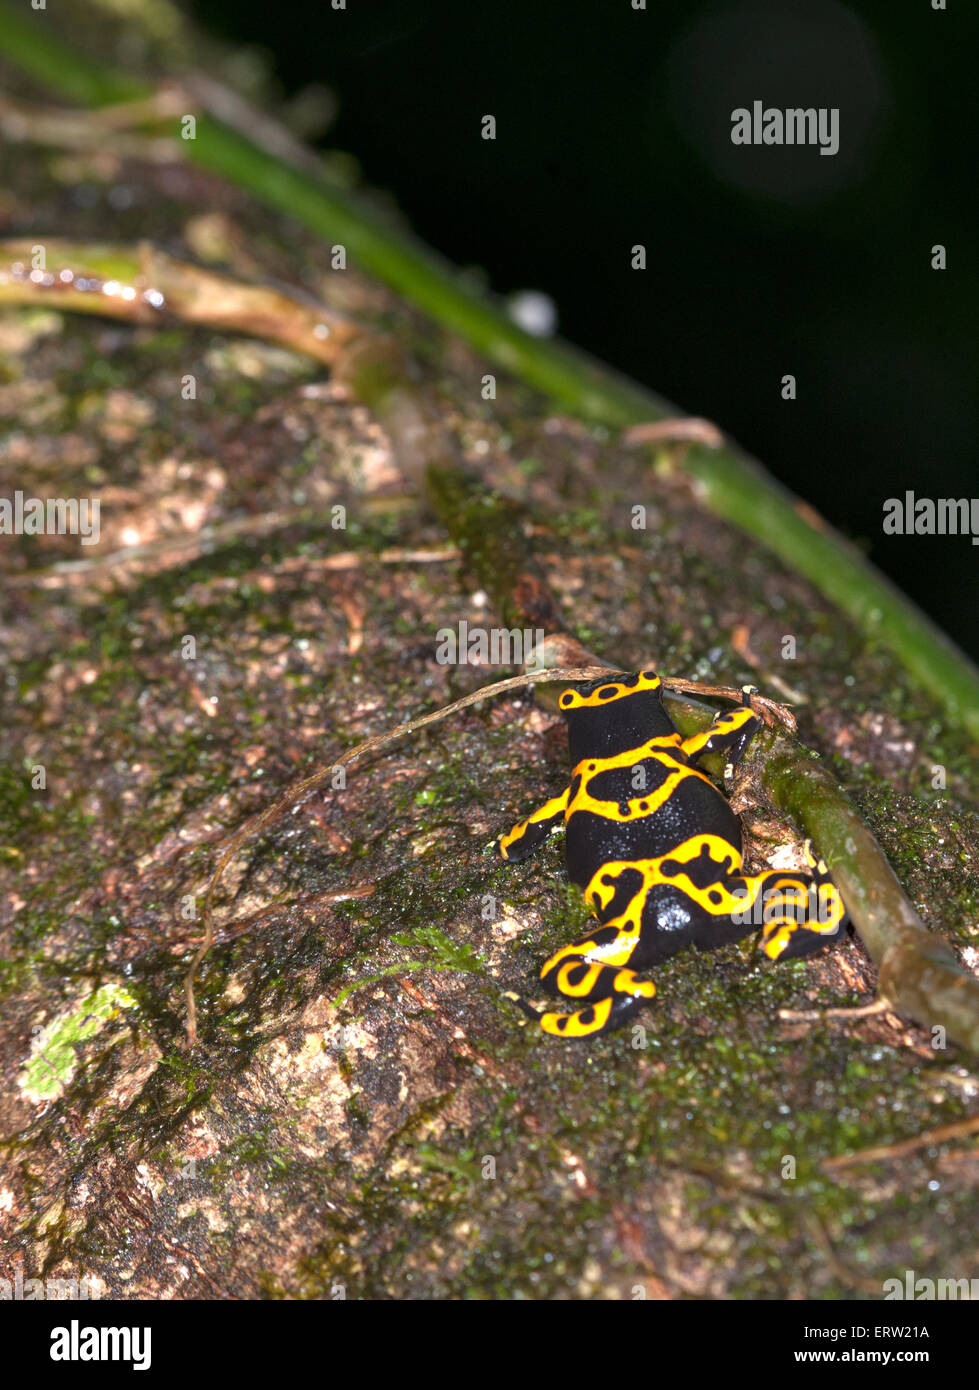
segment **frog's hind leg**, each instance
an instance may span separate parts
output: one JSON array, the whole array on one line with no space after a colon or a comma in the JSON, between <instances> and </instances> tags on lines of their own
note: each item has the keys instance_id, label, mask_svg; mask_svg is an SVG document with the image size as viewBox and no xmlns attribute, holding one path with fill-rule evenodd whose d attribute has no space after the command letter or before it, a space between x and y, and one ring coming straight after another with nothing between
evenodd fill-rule
<instances>
[{"instance_id":1,"label":"frog's hind leg","mask_svg":"<svg viewBox=\"0 0 979 1390\"><path fill-rule=\"evenodd\" d=\"M656 995L652 982L642 980L622 963L609 963L627 959L637 940L633 932L606 923L578 942L561 949L546 962L541 972L541 984L550 993L586 1005L571 1012L544 1012L539 1019L541 1028L549 1034L569 1038L581 1038L619 1028Z\"/></svg>"}]
</instances>

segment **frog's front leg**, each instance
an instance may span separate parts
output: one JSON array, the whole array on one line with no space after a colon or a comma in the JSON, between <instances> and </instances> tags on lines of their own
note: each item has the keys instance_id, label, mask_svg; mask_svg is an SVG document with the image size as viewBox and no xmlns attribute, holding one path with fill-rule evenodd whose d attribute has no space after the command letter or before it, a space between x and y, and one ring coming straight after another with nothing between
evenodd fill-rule
<instances>
[{"instance_id":1,"label":"frog's front leg","mask_svg":"<svg viewBox=\"0 0 979 1390\"><path fill-rule=\"evenodd\" d=\"M691 762L695 762L703 755L709 753L725 753L729 755L729 763L733 767L743 758L752 739L761 726L761 721L751 708L750 699L752 694L757 693L755 687L744 686L741 706L720 713L708 728L682 741L680 746Z\"/></svg>"},{"instance_id":2,"label":"frog's front leg","mask_svg":"<svg viewBox=\"0 0 979 1390\"><path fill-rule=\"evenodd\" d=\"M529 856L564 819L568 802L569 789L567 787L560 795L547 802L530 816L516 825L498 840L497 847L502 858L510 862L517 862Z\"/></svg>"}]
</instances>

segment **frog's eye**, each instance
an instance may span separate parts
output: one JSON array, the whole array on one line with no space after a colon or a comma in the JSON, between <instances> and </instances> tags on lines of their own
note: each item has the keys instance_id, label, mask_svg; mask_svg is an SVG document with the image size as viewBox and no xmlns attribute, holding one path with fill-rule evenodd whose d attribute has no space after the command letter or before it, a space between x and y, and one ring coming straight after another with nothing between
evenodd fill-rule
<instances>
[{"instance_id":1,"label":"frog's eye","mask_svg":"<svg viewBox=\"0 0 979 1390\"><path fill-rule=\"evenodd\" d=\"M560 703L562 707L567 707L573 704L574 698L571 692L567 692L561 696Z\"/></svg>"},{"instance_id":2,"label":"frog's eye","mask_svg":"<svg viewBox=\"0 0 979 1390\"><path fill-rule=\"evenodd\" d=\"M657 675L655 671L650 670L646 670L641 673L643 680L651 682L657 680Z\"/></svg>"}]
</instances>

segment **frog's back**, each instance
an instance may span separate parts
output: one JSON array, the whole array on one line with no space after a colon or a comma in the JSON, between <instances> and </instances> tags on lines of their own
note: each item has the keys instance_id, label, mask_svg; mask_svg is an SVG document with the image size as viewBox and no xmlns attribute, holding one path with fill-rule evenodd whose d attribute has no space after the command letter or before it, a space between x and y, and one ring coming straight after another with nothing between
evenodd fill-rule
<instances>
[{"instance_id":1,"label":"frog's back","mask_svg":"<svg viewBox=\"0 0 979 1390\"><path fill-rule=\"evenodd\" d=\"M683 751L680 736L663 707L659 678L650 671L592 683L562 696L561 705L568 720L569 744L573 769L566 814L566 854L569 876L584 889L606 864L652 860L668 855L696 834L706 832L732 846L732 868L741 866L742 837L740 823L724 797L707 777L692 766Z\"/></svg>"},{"instance_id":2,"label":"frog's back","mask_svg":"<svg viewBox=\"0 0 979 1390\"><path fill-rule=\"evenodd\" d=\"M740 823L725 798L703 775L686 765L684 757L662 751L646 757L638 749L634 761L610 769L599 759L590 760L576 768L566 815L566 854L569 877L584 889L604 864L661 859L698 834L707 833L729 844L733 853L729 870L741 866L742 836ZM646 786L636 791L633 776L641 785L645 777Z\"/></svg>"}]
</instances>

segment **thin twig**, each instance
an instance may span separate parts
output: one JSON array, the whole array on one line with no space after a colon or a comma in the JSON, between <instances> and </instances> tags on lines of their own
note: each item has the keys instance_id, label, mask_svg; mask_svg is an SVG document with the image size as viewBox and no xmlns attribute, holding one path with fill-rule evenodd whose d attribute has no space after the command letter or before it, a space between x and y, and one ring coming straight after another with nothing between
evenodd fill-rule
<instances>
[{"instance_id":1,"label":"thin twig","mask_svg":"<svg viewBox=\"0 0 979 1390\"><path fill-rule=\"evenodd\" d=\"M902 1158L923 1148L945 1143L955 1139L966 1137L979 1131L979 1114L966 1119L948 1124L897 1143L872 1147L851 1153L824 1159L821 1165L826 1170L835 1171L846 1167L879 1161Z\"/></svg>"},{"instance_id":2,"label":"thin twig","mask_svg":"<svg viewBox=\"0 0 979 1390\"><path fill-rule=\"evenodd\" d=\"M540 681L570 680L582 682L609 674L607 666L530 672L485 686L447 705L364 741L313 773L292 784L282 796L246 821L232 836L217 862L206 890L203 908L204 935L187 973L184 984L187 1013L187 1044L192 1048L197 1040L197 1012L194 991L195 976L214 940L213 899L225 869L243 843L275 821L289 809L298 805L322 786L337 770L368 754L383 750L400 739L463 709L496 695Z\"/></svg>"},{"instance_id":3,"label":"thin twig","mask_svg":"<svg viewBox=\"0 0 979 1390\"><path fill-rule=\"evenodd\" d=\"M598 679L615 673L615 669L607 666L589 666L578 668L550 668L532 671L482 687L451 703L362 742L333 761L294 783L272 803L248 819L231 837L216 864L206 890L203 909L204 935L185 978L188 1045L194 1047L197 1037L197 1015L194 986L197 971L214 942L213 899L225 869L243 843L261 831L324 785L339 769L368 754L381 751L400 739L493 696L541 682L580 682ZM665 687L725 696L733 700L739 700L742 693L730 687L704 686L677 678L663 677L662 682ZM774 702L766 701L769 711L781 709Z\"/></svg>"},{"instance_id":4,"label":"thin twig","mask_svg":"<svg viewBox=\"0 0 979 1390\"><path fill-rule=\"evenodd\" d=\"M712 449L721 448L725 442L722 431L710 421L695 417L679 417L671 419L641 422L630 426L622 432L621 441L628 446L655 445L666 443L698 443Z\"/></svg>"},{"instance_id":5,"label":"thin twig","mask_svg":"<svg viewBox=\"0 0 979 1390\"><path fill-rule=\"evenodd\" d=\"M892 1007L886 1000L876 999L872 1002L863 1006L848 1008L843 1007L800 1011L785 1009L779 1010L779 1018L789 1021L806 1022L820 1022L826 1019L836 1018L850 1020L868 1017L892 1011Z\"/></svg>"}]
</instances>

